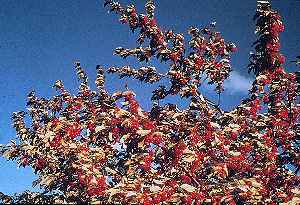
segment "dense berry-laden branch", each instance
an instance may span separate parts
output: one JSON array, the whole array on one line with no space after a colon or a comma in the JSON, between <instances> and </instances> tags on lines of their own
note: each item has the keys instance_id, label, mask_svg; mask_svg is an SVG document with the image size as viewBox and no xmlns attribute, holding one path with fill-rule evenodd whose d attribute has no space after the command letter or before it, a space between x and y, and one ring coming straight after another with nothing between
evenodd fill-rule
<instances>
[{"instance_id":1,"label":"dense berry-laden branch","mask_svg":"<svg viewBox=\"0 0 300 205\"><path fill-rule=\"evenodd\" d=\"M172 30L164 31L160 28L155 19L154 12L155 7L152 1L148 1L146 5L147 14L138 14L134 6L122 7L119 3L112 1L106 1L105 6L109 5L111 10L119 14L121 23L127 23L133 32L138 29L140 33L138 39L139 47L131 49L127 49L120 47L115 50L115 54L119 55L124 58L130 56L134 56L140 61L144 61L148 62L153 56L162 61L170 62L168 74L165 74L169 77L172 84L165 96L172 94L177 94L180 90L188 88L192 86L196 89L202 84L202 78L208 77L211 84L216 84L216 89L219 94L223 89L223 82L228 77L231 70L230 61L230 54L237 50L236 46L232 43L227 44L221 36L219 32L214 31L215 23L202 29L192 27L188 30L191 37L187 44L183 35L174 33ZM149 44L144 46L145 42L149 42Z\"/></svg>"}]
</instances>

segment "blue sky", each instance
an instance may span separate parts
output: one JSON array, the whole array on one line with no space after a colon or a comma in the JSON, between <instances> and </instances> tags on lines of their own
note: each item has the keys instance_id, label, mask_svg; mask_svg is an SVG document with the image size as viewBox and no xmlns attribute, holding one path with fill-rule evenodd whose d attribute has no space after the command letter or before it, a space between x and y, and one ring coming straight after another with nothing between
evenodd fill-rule
<instances>
[{"instance_id":1,"label":"blue sky","mask_svg":"<svg viewBox=\"0 0 300 205\"><path fill-rule=\"evenodd\" d=\"M40 96L48 97L56 93L51 87L57 78L63 80L67 88L74 91L77 85L73 64L74 60L80 60L93 82L95 78L95 66L99 64L105 66L133 65L137 67L142 65L132 59L124 60L112 55L114 48L119 46L128 47L135 47L134 37L126 26L119 24L115 14L107 14L107 10L103 8L101 0L28 0L24 1L16 0L1 0L0 17L0 143L6 143L16 135L11 126L10 114L17 110L24 110L27 93L34 88ZM233 74L226 85L226 90L223 96L223 107L227 109L237 104L246 95L251 78L247 73L248 56L251 49L251 44L255 38L252 18L256 8L256 0L160 0L157 4L157 17L159 25L164 29L173 29L177 32L186 33L188 26L203 26L213 21L217 21L217 28L227 41L235 42L239 49L238 53L234 54L232 58ZM282 35L282 53L286 55L288 61L300 54L300 0L273 0L273 7L279 10L285 22L286 30ZM35 178L30 169L17 169L14 163L0 159L0 191L11 194L12 193L30 189L32 180ZM135 90L141 103L145 109L149 108L150 87L140 88L140 84L129 81L129 87ZM109 91L123 89L123 81L117 81L115 76L109 76L107 84ZM143 1L137 1L121 0L125 4L134 1L139 9L143 9ZM295 71L296 67L288 63L286 67L291 71ZM214 96L209 89L207 93L213 98ZM162 65L157 69L163 69L167 65Z\"/></svg>"}]
</instances>

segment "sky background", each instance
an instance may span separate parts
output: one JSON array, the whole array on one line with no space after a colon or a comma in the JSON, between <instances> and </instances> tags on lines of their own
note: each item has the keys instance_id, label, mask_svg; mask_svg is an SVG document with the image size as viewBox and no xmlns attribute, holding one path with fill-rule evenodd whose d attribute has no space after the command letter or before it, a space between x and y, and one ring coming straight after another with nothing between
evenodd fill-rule
<instances>
[{"instance_id":1,"label":"sky background","mask_svg":"<svg viewBox=\"0 0 300 205\"><path fill-rule=\"evenodd\" d=\"M0 13L0 144L8 143L15 135L10 119L12 111L25 110L27 92L34 89L39 96L48 97L55 95L55 91L51 87L57 79L63 80L65 86L75 94L78 85L73 67L73 62L79 59L89 75L92 84L95 79L95 67L99 64L106 67L113 66L132 65L138 67L143 65L132 59L124 60L112 55L114 48L119 46L126 47L132 47L136 46L134 37L126 26L118 23L118 17L114 14L108 14L102 5L102 0L1 0ZM162 29L169 29L186 34L186 30L191 26L201 27L213 21L217 21L217 30L221 32L226 40L236 43L239 50L232 58L232 65L233 71L232 76L225 85L226 90L223 95L222 106L226 110L238 104L242 98L246 96L252 77L247 72L248 57L251 50L251 44L255 39L253 17L256 7L256 0L157 0L157 20ZM279 10L285 23L286 29L282 36L282 53L286 55L288 62L300 53L300 0L272 0L273 7ZM30 168L23 168L17 169L15 164L0 157L0 191L9 194L31 189L31 183L35 178ZM150 91L153 86L140 87L140 83L128 80L130 89L134 89L137 94L137 98L145 109L149 109L150 105L149 100L151 95ZM120 82L116 76L107 76L107 86L109 91L120 90L124 89L124 80ZM120 0L125 4L132 2L136 4L139 11L143 10L144 0L131 1L127 0ZM204 92L212 99L216 97L210 88ZM289 71L295 71L296 67L287 62L286 66ZM163 64L157 69L164 69L167 65Z\"/></svg>"}]
</instances>

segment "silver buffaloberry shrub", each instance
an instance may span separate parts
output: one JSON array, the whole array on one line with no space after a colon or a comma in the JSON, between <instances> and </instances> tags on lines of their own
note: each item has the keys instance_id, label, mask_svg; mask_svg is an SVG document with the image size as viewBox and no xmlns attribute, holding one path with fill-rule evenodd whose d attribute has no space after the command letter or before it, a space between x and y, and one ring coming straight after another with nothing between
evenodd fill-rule
<instances>
[{"instance_id":1,"label":"silver buffaloberry shrub","mask_svg":"<svg viewBox=\"0 0 300 205\"><path fill-rule=\"evenodd\" d=\"M12 118L17 134L17 139L0 147L0 153L9 160L16 160L19 166L31 166L38 178L32 185L40 187L44 192L38 193L28 191L11 196L0 193L0 200L4 203L81 203L104 204L215 204L300 204L299 175L300 166L299 143L299 122L300 106L297 102L299 74L287 72L283 66L285 58L280 52L280 43L279 34L285 30L280 16L267 1L259 1L255 16L257 40L254 44L255 50L250 57L249 71L256 75L249 92L249 96L231 111L223 111L218 103L214 103L202 94L199 88L206 81L214 86L217 94L223 92L223 83L231 74L230 55L238 50L235 44L226 42L215 28L215 22L204 28L191 27L188 31L189 38L170 30L162 30L155 19L155 6L152 0L146 2L144 14L138 13L134 5L122 6L119 2L107 0L104 5L113 13L117 14L121 23L128 25L132 32L138 32L138 46L132 49L119 47L114 52L123 58L132 57L150 66L135 68L129 66L104 68L97 66L96 91L90 89L87 76L79 61L74 64L80 83L79 92L73 96L58 79L54 86L59 94L49 99L38 98L33 91L28 95L27 112L14 112ZM146 111L141 108L132 89L110 94L105 89L105 75L110 73L138 80L144 83L158 83L157 89L153 90L151 111ZM186 109L179 109L177 104L160 104L167 96L179 95L182 101L190 102ZM164 73L149 64L154 57L168 66L168 71ZM23 121L27 113L31 120L30 127Z\"/></svg>"}]
</instances>

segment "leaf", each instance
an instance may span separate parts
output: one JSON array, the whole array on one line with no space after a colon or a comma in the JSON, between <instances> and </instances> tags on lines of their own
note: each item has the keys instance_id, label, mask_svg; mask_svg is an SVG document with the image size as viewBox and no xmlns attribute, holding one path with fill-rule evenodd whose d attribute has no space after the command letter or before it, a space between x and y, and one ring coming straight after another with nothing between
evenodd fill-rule
<instances>
[{"instance_id":1,"label":"leaf","mask_svg":"<svg viewBox=\"0 0 300 205\"><path fill-rule=\"evenodd\" d=\"M154 179L153 182L160 185L164 185L166 180L167 179L162 180L158 180Z\"/></svg>"},{"instance_id":2,"label":"leaf","mask_svg":"<svg viewBox=\"0 0 300 205\"><path fill-rule=\"evenodd\" d=\"M129 191L126 196L127 197L136 196L138 194L136 192L130 191Z\"/></svg>"},{"instance_id":3,"label":"leaf","mask_svg":"<svg viewBox=\"0 0 300 205\"><path fill-rule=\"evenodd\" d=\"M294 188L296 189L293 189L290 191L296 195L300 195L300 189L298 188Z\"/></svg>"},{"instance_id":4,"label":"leaf","mask_svg":"<svg viewBox=\"0 0 300 205\"><path fill-rule=\"evenodd\" d=\"M108 137L109 141L113 141L114 140L112 132L109 132Z\"/></svg>"},{"instance_id":5,"label":"leaf","mask_svg":"<svg viewBox=\"0 0 300 205\"><path fill-rule=\"evenodd\" d=\"M192 154L185 154L187 155L183 157L182 160L186 162L190 162L189 163L194 161L196 159L194 155Z\"/></svg>"},{"instance_id":6,"label":"leaf","mask_svg":"<svg viewBox=\"0 0 300 205\"><path fill-rule=\"evenodd\" d=\"M225 172L227 177L229 175L228 168L226 164L225 165L223 169Z\"/></svg>"},{"instance_id":7,"label":"leaf","mask_svg":"<svg viewBox=\"0 0 300 205\"><path fill-rule=\"evenodd\" d=\"M73 149L77 149L78 147L78 145L74 143L70 143L69 146L69 148Z\"/></svg>"},{"instance_id":8,"label":"leaf","mask_svg":"<svg viewBox=\"0 0 300 205\"><path fill-rule=\"evenodd\" d=\"M101 201L96 199L92 199L91 204L96 205L102 204L101 203Z\"/></svg>"},{"instance_id":9,"label":"leaf","mask_svg":"<svg viewBox=\"0 0 300 205\"><path fill-rule=\"evenodd\" d=\"M3 157L7 158L5 159L10 159L11 156L13 152L13 150L8 150L3 153Z\"/></svg>"},{"instance_id":10,"label":"leaf","mask_svg":"<svg viewBox=\"0 0 300 205\"><path fill-rule=\"evenodd\" d=\"M300 204L300 198L296 197L293 197L291 201L289 201L286 203L279 203L279 205L291 205Z\"/></svg>"},{"instance_id":11,"label":"leaf","mask_svg":"<svg viewBox=\"0 0 300 205\"><path fill-rule=\"evenodd\" d=\"M211 122L212 127L218 129L220 129L221 128L219 124L217 123Z\"/></svg>"},{"instance_id":12,"label":"leaf","mask_svg":"<svg viewBox=\"0 0 300 205\"><path fill-rule=\"evenodd\" d=\"M183 184L179 187L188 192L192 192L196 191L196 188L188 184Z\"/></svg>"},{"instance_id":13,"label":"leaf","mask_svg":"<svg viewBox=\"0 0 300 205\"><path fill-rule=\"evenodd\" d=\"M148 135L150 132L151 134L151 130L138 130L136 133L141 136L143 137L144 136Z\"/></svg>"},{"instance_id":14,"label":"leaf","mask_svg":"<svg viewBox=\"0 0 300 205\"><path fill-rule=\"evenodd\" d=\"M250 178L249 181L251 182L252 186L256 188L260 188L262 185L261 184L257 182L255 178Z\"/></svg>"},{"instance_id":15,"label":"leaf","mask_svg":"<svg viewBox=\"0 0 300 205\"><path fill-rule=\"evenodd\" d=\"M95 129L95 131L96 133L101 131L105 129L106 127L103 125L99 126L98 125Z\"/></svg>"},{"instance_id":16,"label":"leaf","mask_svg":"<svg viewBox=\"0 0 300 205\"><path fill-rule=\"evenodd\" d=\"M123 109L119 109L117 113L116 114L116 115L125 116L130 116L130 112L127 111Z\"/></svg>"},{"instance_id":17,"label":"leaf","mask_svg":"<svg viewBox=\"0 0 300 205\"><path fill-rule=\"evenodd\" d=\"M41 186L42 185L44 185L48 186L54 182L54 178L56 177L50 176L45 176L47 177L42 177L40 181Z\"/></svg>"},{"instance_id":18,"label":"leaf","mask_svg":"<svg viewBox=\"0 0 300 205\"><path fill-rule=\"evenodd\" d=\"M242 190L243 192L247 192L249 190L248 186L244 185L240 185L238 188Z\"/></svg>"},{"instance_id":19,"label":"leaf","mask_svg":"<svg viewBox=\"0 0 300 205\"><path fill-rule=\"evenodd\" d=\"M105 166L105 171L109 173L110 174L115 175L117 172L116 171L111 169L112 168L106 167Z\"/></svg>"},{"instance_id":20,"label":"leaf","mask_svg":"<svg viewBox=\"0 0 300 205\"><path fill-rule=\"evenodd\" d=\"M158 192L162 190L162 188L158 186L153 185L150 187L150 191L153 192Z\"/></svg>"},{"instance_id":21,"label":"leaf","mask_svg":"<svg viewBox=\"0 0 300 205\"><path fill-rule=\"evenodd\" d=\"M241 152L237 152L232 151L228 152L231 154L229 155L236 156L240 156L241 154Z\"/></svg>"},{"instance_id":22,"label":"leaf","mask_svg":"<svg viewBox=\"0 0 300 205\"><path fill-rule=\"evenodd\" d=\"M186 162L191 162L195 161L196 157L195 156L195 152L194 152L189 149L186 149L183 151L184 157L181 159Z\"/></svg>"},{"instance_id":23,"label":"leaf","mask_svg":"<svg viewBox=\"0 0 300 205\"><path fill-rule=\"evenodd\" d=\"M259 122L255 125L258 127L266 127L267 126L266 123L262 122Z\"/></svg>"}]
</instances>

